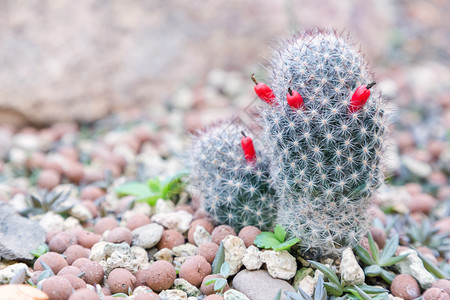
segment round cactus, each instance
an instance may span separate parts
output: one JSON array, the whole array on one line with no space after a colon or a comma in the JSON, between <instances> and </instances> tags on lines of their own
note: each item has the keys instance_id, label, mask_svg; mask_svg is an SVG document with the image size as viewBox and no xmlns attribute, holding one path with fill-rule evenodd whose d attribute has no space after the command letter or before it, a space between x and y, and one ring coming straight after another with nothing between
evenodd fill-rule
<instances>
[{"instance_id":1,"label":"round cactus","mask_svg":"<svg viewBox=\"0 0 450 300\"><path fill-rule=\"evenodd\" d=\"M383 150L383 138L386 127L386 118L383 109L383 99L376 91L368 66L360 52L355 49L352 43L331 31L315 30L297 36L283 44L272 60L270 85L275 96L274 104L261 103L261 120L264 132L264 140L271 163L270 172L280 200L277 222L287 229L288 234L300 238L302 250L320 254L338 253L345 247L354 245L366 234L368 227L368 211L373 193L382 181L380 161Z\"/></svg>"},{"instance_id":2,"label":"round cactus","mask_svg":"<svg viewBox=\"0 0 450 300\"><path fill-rule=\"evenodd\" d=\"M251 225L256 226L263 230L270 229L276 216L274 202L275 190L270 186L267 156L253 148L253 141L248 137L243 137L241 127L231 122L223 122L212 126L198 133L193 139L189 161L192 176L190 185L201 193L203 200L203 207L215 221L221 224L227 224L239 231L243 226Z\"/></svg>"}]
</instances>

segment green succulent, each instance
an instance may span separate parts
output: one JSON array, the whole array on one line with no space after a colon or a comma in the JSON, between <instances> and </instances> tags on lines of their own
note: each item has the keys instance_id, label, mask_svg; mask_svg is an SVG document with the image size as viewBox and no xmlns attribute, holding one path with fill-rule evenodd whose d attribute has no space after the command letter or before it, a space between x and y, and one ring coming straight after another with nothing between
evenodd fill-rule
<instances>
[{"instance_id":1,"label":"green succulent","mask_svg":"<svg viewBox=\"0 0 450 300\"><path fill-rule=\"evenodd\" d=\"M450 232L442 233L438 233L439 229L433 227L429 219L425 219L420 225L411 218L409 218L408 223L408 228L407 235L410 239L412 245L416 247L425 246L438 252L443 253L450 252Z\"/></svg>"},{"instance_id":2,"label":"green succulent","mask_svg":"<svg viewBox=\"0 0 450 300\"><path fill-rule=\"evenodd\" d=\"M57 193L53 191L42 191L40 196L30 195L27 199L28 205L29 207L19 212L24 216L43 214L51 211L58 214L63 214L68 212L74 205L62 205L69 197L70 193L66 192L67 193L61 192Z\"/></svg>"},{"instance_id":3,"label":"green succulent","mask_svg":"<svg viewBox=\"0 0 450 300\"><path fill-rule=\"evenodd\" d=\"M217 293L223 294L223 291L227 284L227 279L230 275L230 267L228 262L224 262L221 266L220 271L218 274L222 276L224 278L212 278L207 280L204 284L205 285L209 285L214 283L214 291L219 292Z\"/></svg>"},{"instance_id":4,"label":"green succulent","mask_svg":"<svg viewBox=\"0 0 450 300\"><path fill-rule=\"evenodd\" d=\"M132 195L137 197L136 201L141 202L145 202L154 207L158 199L162 199L169 200L183 191L185 183L181 180L189 174L186 172L180 172L176 174L163 180L158 177L154 177L150 179L145 183L141 182L128 182L121 185L116 188L115 192L120 196Z\"/></svg>"},{"instance_id":5,"label":"green succulent","mask_svg":"<svg viewBox=\"0 0 450 300\"><path fill-rule=\"evenodd\" d=\"M388 292L387 290L382 288L370 286L365 284L349 286L344 286L344 283L340 281L335 271L328 267L320 263L310 260L307 261L319 270L327 277L329 281L324 283L325 288L328 294L330 294L336 297L340 297L344 295L344 294L351 298L358 299L374 299L368 294L380 294ZM381 296L374 295L376 299L380 299Z\"/></svg>"},{"instance_id":6,"label":"green succulent","mask_svg":"<svg viewBox=\"0 0 450 300\"><path fill-rule=\"evenodd\" d=\"M409 255L405 254L398 256L394 256L399 244L399 237L397 234L395 235L387 241L385 246L381 253L381 255L369 230L368 235L369 246L372 254L372 256L365 248L358 244L354 249L357 254L362 261L367 265L364 270L365 275L370 277L374 277L381 276L386 282L390 284L395 277L395 274L383 268L394 265L403 260Z\"/></svg>"},{"instance_id":7,"label":"green succulent","mask_svg":"<svg viewBox=\"0 0 450 300\"><path fill-rule=\"evenodd\" d=\"M287 250L289 251L291 247L299 242L299 238L292 238L286 241L285 242L286 235L286 231L281 225L277 224L274 229L274 232L263 232L256 236L254 243L260 248L268 249L272 249L276 251Z\"/></svg>"}]
</instances>

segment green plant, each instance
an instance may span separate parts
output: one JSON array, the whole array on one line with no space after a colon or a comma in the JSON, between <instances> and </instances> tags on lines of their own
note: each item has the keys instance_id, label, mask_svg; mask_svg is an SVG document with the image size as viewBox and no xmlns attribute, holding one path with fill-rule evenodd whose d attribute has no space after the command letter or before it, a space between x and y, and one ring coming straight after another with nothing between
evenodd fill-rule
<instances>
[{"instance_id":1,"label":"green plant","mask_svg":"<svg viewBox=\"0 0 450 300\"><path fill-rule=\"evenodd\" d=\"M310 260L308 260L311 264L319 270L327 277L329 281L324 283L327 293L339 297L346 293L350 293L354 295L356 294L360 296L360 297L364 299L365 295L361 293L360 295L360 290L367 294L378 294L388 292L386 289L371 286L363 284L359 285L349 286L345 286L339 279L334 270L320 263Z\"/></svg>"},{"instance_id":2,"label":"green plant","mask_svg":"<svg viewBox=\"0 0 450 300\"><path fill-rule=\"evenodd\" d=\"M275 217L275 191L272 187L268 168L267 155L263 152L258 150L261 146L243 133L244 126L233 120L215 124L199 132L192 139L192 145L186 160L191 170L190 186L202 196L204 209L217 223L229 225L237 231L248 225L256 226L263 230L272 228Z\"/></svg>"},{"instance_id":3,"label":"green plant","mask_svg":"<svg viewBox=\"0 0 450 300\"><path fill-rule=\"evenodd\" d=\"M440 228L433 228L430 219L424 219L420 225L411 218L408 218L408 225L407 236L411 239L411 244L417 247L421 246L425 246L436 251L440 253L446 253L450 252L450 232L438 233Z\"/></svg>"},{"instance_id":4,"label":"green plant","mask_svg":"<svg viewBox=\"0 0 450 300\"><path fill-rule=\"evenodd\" d=\"M315 285L314 296L314 300L324 300L328 299L327 290L326 292L322 275L319 275L316 286ZM298 293L289 292L285 292L286 296L288 296L288 300L313 300L306 292L299 288Z\"/></svg>"},{"instance_id":5,"label":"green plant","mask_svg":"<svg viewBox=\"0 0 450 300\"><path fill-rule=\"evenodd\" d=\"M218 292L223 295L223 290L226 286L228 282L227 281L228 276L229 278L230 272L230 268L228 262L224 262L221 267L220 270L219 275L223 277L224 278L212 278L207 280L204 284L205 285L209 285L214 283L214 291Z\"/></svg>"},{"instance_id":6,"label":"green plant","mask_svg":"<svg viewBox=\"0 0 450 300\"><path fill-rule=\"evenodd\" d=\"M376 90L369 68L362 55L350 41L332 31L318 29L297 35L291 40L284 42L271 61L270 84L275 98L267 102L264 96L258 111L263 131L263 139L271 163L270 170L279 200L277 222L287 229L288 235L298 237L302 242L300 246L302 250L316 256L339 253L348 246L353 247L367 232L369 225L368 209L374 192L382 182L381 160L386 122L383 99ZM290 102L288 96L297 98ZM294 91L301 95L301 101Z\"/></svg>"},{"instance_id":7,"label":"green plant","mask_svg":"<svg viewBox=\"0 0 450 300\"><path fill-rule=\"evenodd\" d=\"M181 180L189 174L185 171L178 173L163 180L158 177L154 177L150 179L145 183L139 182L128 182L121 185L115 188L115 192L120 196L132 195L137 197L136 201L141 202L145 202L152 206L155 205L157 200L160 199L169 200L183 191L186 183Z\"/></svg>"},{"instance_id":8,"label":"green plant","mask_svg":"<svg viewBox=\"0 0 450 300\"><path fill-rule=\"evenodd\" d=\"M31 254L37 258L38 258L44 254L50 251L50 250L47 244L44 243L44 244L39 245L36 249L31 251L30 254Z\"/></svg>"},{"instance_id":9,"label":"green plant","mask_svg":"<svg viewBox=\"0 0 450 300\"><path fill-rule=\"evenodd\" d=\"M450 266L449 265L444 263L443 268L444 266L444 271L443 271L430 260L419 251L413 246L410 247L415 251L419 257L423 262L424 266L427 270L438 278L441 279L450 279L450 272L444 272L446 267Z\"/></svg>"},{"instance_id":10,"label":"green plant","mask_svg":"<svg viewBox=\"0 0 450 300\"><path fill-rule=\"evenodd\" d=\"M28 205L29 207L19 212L24 216L43 214L51 211L58 214L63 214L68 212L74 205L61 205L69 198L69 193L49 191L44 190L40 192L40 196L30 195L27 199Z\"/></svg>"},{"instance_id":11,"label":"green plant","mask_svg":"<svg viewBox=\"0 0 450 300\"><path fill-rule=\"evenodd\" d=\"M384 269L386 267L392 266L405 259L409 254L405 254L398 256L394 256L399 244L399 238L397 234L388 240L383 250L380 255L375 242L369 230L368 235L369 244L371 255L365 248L360 245L355 246L354 249L358 256L367 266L364 270L365 275L371 277L381 276L387 283L391 284L394 278L395 278L395 274Z\"/></svg>"},{"instance_id":12,"label":"green plant","mask_svg":"<svg viewBox=\"0 0 450 300\"><path fill-rule=\"evenodd\" d=\"M286 235L286 231L281 225L277 224L274 229L274 232L262 232L255 238L254 242L259 248L270 249L277 250L275 251L287 250L289 251L292 246L296 244L301 241L295 237L285 241Z\"/></svg>"}]
</instances>

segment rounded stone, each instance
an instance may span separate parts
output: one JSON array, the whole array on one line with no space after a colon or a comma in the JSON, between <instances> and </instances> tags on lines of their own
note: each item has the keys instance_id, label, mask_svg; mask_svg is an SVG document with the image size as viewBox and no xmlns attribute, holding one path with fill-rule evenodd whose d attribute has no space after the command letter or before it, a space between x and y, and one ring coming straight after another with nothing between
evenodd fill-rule
<instances>
[{"instance_id":1,"label":"rounded stone","mask_svg":"<svg viewBox=\"0 0 450 300\"><path fill-rule=\"evenodd\" d=\"M204 257L199 255L195 255L187 259L181 266L179 270L179 277L184 279L194 286L199 287L205 277L211 273L211 266Z\"/></svg>"},{"instance_id":2,"label":"rounded stone","mask_svg":"<svg viewBox=\"0 0 450 300\"><path fill-rule=\"evenodd\" d=\"M151 264L147 270L149 273L146 283L153 291L158 292L168 289L172 286L176 278L176 271L173 265L166 261L157 261Z\"/></svg>"},{"instance_id":3,"label":"rounded stone","mask_svg":"<svg viewBox=\"0 0 450 300\"><path fill-rule=\"evenodd\" d=\"M79 245L71 245L63 253L66 258L66 262L67 261L69 265L72 265L74 261L75 261L80 258L89 258L87 250L83 247Z\"/></svg>"},{"instance_id":4,"label":"rounded stone","mask_svg":"<svg viewBox=\"0 0 450 300\"><path fill-rule=\"evenodd\" d=\"M81 230L77 231L77 236L78 244L86 248L92 248L93 245L100 241L101 237L101 235L97 234L84 230Z\"/></svg>"},{"instance_id":5,"label":"rounded stone","mask_svg":"<svg viewBox=\"0 0 450 300\"><path fill-rule=\"evenodd\" d=\"M65 300L69 298L72 293L72 286L69 280L61 276L53 276L43 281L42 286L42 291L48 295L50 300Z\"/></svg>"},{"instance_id":6,"label":"rounded stone","mask_svg":"<svg viewBox=\"0 0 450 300\"><path fill-rule=\"evenodd\" d=\"M51 251L59 253L63 253L69 246L74 245L78 242L77 241L76 236L67 232L60 232L51 238L48 245L50 250Z\"/></svg>"},{"instance_id":7,"label":"rounded stone","mask_svg":"<svg viewBox=\"0 0 450 300\"><path fill-rule=\"evenodd\" d=\"M450 296L450 280L444 279L439 279L435 281L432 286L434 288L440 288L447 292Z\"/></svg>"},{"instance_id":8,"label":"rounded stone","mask_svg":"<svg viewBox=\"0 0 450 300\"><path fill-rule=\"evenodd\" d=\"M245 245L248 248L251 244L252 246L257 235L261 234L261 230L254 226L244 226L240 231L238 237L242 239L243 240Z\"/></svg>"},{"instance_id":9,"label":"rounded stone","mask_svg":"<svg viewBox=\"0 0 450 300\"><path fill-rule=\"evenodd\" d=\"M109 232L105 240L107 242L116 243L120 243L124 242L130 245L132 240L132 236L131 231L127 228L121 227L117 227L119 228L115 228Z\"/></svg>"},{"instance_id":10,"label":"rounded stone","mask_svg":"<svg viewBox=\"0 0 450 300\"><path fill-rule=\"evenodd\" d=\"M68 266L63 268L56 274L60 276L67 274L71 274L76 276L82 273L80 269L78 267L72 266Z\"/></svg>"},{"instance_id":11,"label":"rounded stone","mask_svg":"<svg viewBox=\"0 0 450 300\"><path fill-rule=\"evenodd\" d=\"M233 228L227 225L220 225L213 230L211 234L212 242L213 242L219 245L222 240L227 236L230 235L237 236L237 235Z\"/></svg>"},{"instance_id":12,"label":"rounded stone","mask_svg":"<svg viewBox=\"0 0 450 300\"><path fill-rule=\"evenodd\" d=\"M81 279L75 275L71 274L65 274L61 276L67 279L71 284L74 290L83 289L81 288L86 288L86 283ZM58 276L60 276L59 274Z\"/></svg>"},{"instance_id":13,"label":"rounded stone","mask_svg":"<svg viewBox=\"0 0 450 300\"><path fill-rule=\"evenodd\" d=\"M125 269L121 268L117 268L113 270L112 270L109 275L107 281L112 294L121 293L123 293L128 294L128 290L133 288L136 281L136 279L132 274L131 272Z\"/></svg>"},{"instance_id":14,"label":"rounded stone","mask_svg":"<svg viewBox=\"0 0 450 300\"><path fill-rule=\"evenodd\" d=\"M209 279L218 278L222 278L224 277L218 274L210 274L212 275L207 275L202 281L200 288L200 291L205 295L210 295L216 293L216 291L214 291L214 284L205 285L205 282L209 280ZM224 292L228 290L229 288L228 282L223 290Z\"/></svg>"},{"instance_id":15,"label":"rounded stone","mask_svg":"<svg viewBox=\"0 0 450 300\"><path fill-rule=\"evenodd\" d=\"M105 195L105 192L100 188L96 186L90 185L85 187L81 190L81 193L80 198L83 200L88 200L93 201Z\"/></svg>"},{"instance_id":16,"label":"rounded stone","mask_svg":"<svg viewBox=\"0 0 450 300\"><path fill-rule=\"evenodd\" d=\"M103 281L104 273L104 271L100 264L96 262L91 261L84 264L80 267L79 267L82 272L86 272L82 278L85 282L92 285L99 284Z\"/></svg>"},{"instance_id":17,"label":"rounded stone","mask_svg":"<svg viewBox=\"0 0 450 300\"><path fill-rule=\"evenodd\" d=\"M95 233L100 235L104 233L107 230L112 230L115 228L119 227L119 225L116 219L112 217L106 217L98 219L94 227L94 231Z\"/></svg>"},{"instance_id":18,"label":"rounded stone","mask_svg":"<svg viewBox=\"0 0 450 300\"><path fill-rule=\"evenodd\" d=\"M211 242L207 243L205 243L198 246L196 254L204 257L208 263L212 264L212 263L214 260L219 247L220 246L215 243Z\"/></svg>"},{"instance_id":19,"label":"rounded stone","mask_svg":"<svg viewBox=\"0 0 450 300\"><path fill-rule=\"evenodd\" d=\"M128 219L126 226L131 231L135 229L150 223L151 222L149 217L144 214L140 213L137 213L133 215Z\"/></svg>"},{"instance_id":20,"label":"rounded stone","mask_svg":"<svg viewBox=\"0 0 450 300\"><path fill-rule=\"evenodd\" d=\"M400 274L394 278L391 284L391 292L394 296L402 298L406 300L411 300L419 297L421 294L420 288L418 282L412 276L405 274Z\"/></svg>"},{"instance_id":21,"label":"rounded stone","mask_svg":"<svg viewBox=\"0 0 450 300\"><path fill-rule=\"evenodd\" d=\"M440 288L437 288L433 287L428 289L423 293L422 298L424 300L450 300L450 297L448 293L447 295L447 292Z\"/></svg>"},{"instance_id":22,"label":"rounded stone","mask_svg":"<svg viewBox=\"0 0 450 300\"><path fill-rule=\"evenodd\" d=\"M163 232L160 240L156 246L159 250L165 248L172 249L173 247L181 245L185 243L185 239L183 235L180 233L174 230L168 229L170 230L164 230Z\"/></svg>"},{"instance_id":23,"label":"rounded stone","mask_svg":"<svg viewBox=\"0 0 450 300\"><path fill-rule=\"evenodd\" d=\"M68 264L66 260L59 254L55 252L47 252L38 258L34 264L34 268L33 266L34 271L43 271L44 269L40 262L43 261L51 268L54 273L55 274L56 274L63 268L68 266Z\"/></svg>"},{"instance_id":24,"label":"rounded stone","mask_svg":"<svg viewBox=\"0 0 450 300\"><path fill-rule=\"evenodd\" d=\"M386 234L383 229L377 227L374 227L370 228L370 231L375 242L376 242L380 249L383 249L385 245L386 241Z\"/></svg>"},{"instance_id":25,"label":"rounded stone","mask_svg":"<svg viewBox=\"0 0 450 300\"><path fill-rule=\"evenodd\" d=\"M99 300L100 298L97 293L87 288L83 288L78 290L70 296L68 300Z\"/></svg>"},{"instance_id":26,"label":"rounded stone","mask_svg":"<svg viewBox=\"0 0 450 300\"><path fill-rule=\"evenodd\" d=\"M38 175L37 184L39 187L44 189L51 190L61 183L61 177L60 175L57 171L49 169L46 170L44 170Z\"/></svg>"},{"instance_id":27,"label":"rounded stone","mask_svg":"<svg viewBox=\"0 0 450 300\"><path fill-rule=\"evenodd\" d=\"M205 228L206 231L211 234L214 229L214 227L212 223L205 219L197 219L192 222L188 231L188 239L189 243L194 244L195 244L194 237L194 233L196 229L197 226L199 225Z\"/></svg>"}]
</instances>

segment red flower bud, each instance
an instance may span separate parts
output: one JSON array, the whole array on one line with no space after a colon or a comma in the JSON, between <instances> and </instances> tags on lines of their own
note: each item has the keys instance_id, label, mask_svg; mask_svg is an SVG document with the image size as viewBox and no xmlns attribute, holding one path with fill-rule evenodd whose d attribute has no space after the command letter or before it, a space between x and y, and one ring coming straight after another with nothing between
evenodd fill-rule
<instances>
[{"instance_id":1,"label":"red flower bud","mask_svg":"<svg viewBox=\"0 0 450 300\"><path fill-rule=\"evenodd\" d=\"M299 109L303 108L304 103L302 97L297 91L293 90L289 87L288 90L289 94L287 96L287 102L291 107L293 109Z\"/></svg>"},{"instance_id":2,"label":"red flower bud","mask_svg":"<svg viewBox=\"0 0 450 300\"><path fill-rule=\"evenodd\" d=\"M265 84L260 82L260 83L257 82L255 77L253 73L251 77L251 78L255 84L254 89L259 98L263 100L267 103L269 104L273 104L275 101L275 96L270 88L270 87Z\"/></svg>"},{"instance_id":3,"label":"red flower bud","mask_svg":"<svg viewBox=\"0 0 450 300\"><path fill-rule=\"evenodd\" d=\"M243 136L241 140L241 145L244 153L245 159L246 159L248 163L254 163L256 160L256 153L253 144L253 142L251 138L246 136L244 132L243 131L241 132Z\"/></svg>"},{"instance_id":4,"label":"red flower bud","mask_svg":"<svg viewBox=\"0 0 450 300\"><path fill-rule=\"evenodd\" d=\"M370 88L374 86L377 83L374 81L367 85L361 85L363 86L358 87L352 96L349 107L349 113L353 113L358 111L363 107L370 96L371 92L370 93Z\"/></svg>"}]
</instances>

